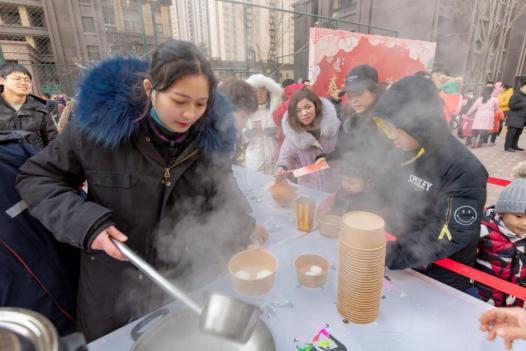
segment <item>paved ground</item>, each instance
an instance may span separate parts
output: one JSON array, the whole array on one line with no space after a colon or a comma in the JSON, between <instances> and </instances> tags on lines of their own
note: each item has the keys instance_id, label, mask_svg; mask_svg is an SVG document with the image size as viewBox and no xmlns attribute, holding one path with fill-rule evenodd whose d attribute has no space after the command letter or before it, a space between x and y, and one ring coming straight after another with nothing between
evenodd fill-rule
<instances>
[{"instance_id":1,"label":"paved ground","mask_svg":"<svg viewBox=\"0 0 526 351\"><path fill-rule=\"evenodd\" d=\"M495 146L489 146L485 145L480 148L474 149L470 149L481 161L485 166L490 176L510 180L512 179L512 169L514 165L521 161L526 161L526 151L518 151L514 153L505 152L503 147L506 130L503 130ZM494 204L502 187L494 185L488 184L488 194L487 205L491 205ZM526 133L521 136L519 143L519 147L526 149Z\"/></svg>"}]
</instances>

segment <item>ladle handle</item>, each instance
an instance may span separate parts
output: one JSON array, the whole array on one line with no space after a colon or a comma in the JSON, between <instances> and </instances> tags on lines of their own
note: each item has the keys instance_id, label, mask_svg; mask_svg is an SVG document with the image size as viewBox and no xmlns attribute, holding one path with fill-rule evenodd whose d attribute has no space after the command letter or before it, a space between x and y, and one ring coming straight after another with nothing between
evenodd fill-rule
<instances>
[{"instance_id":1,"label":"ladle handle","mask_svg":"<svg viewBox=\"0 0 526 351\"><path fill-rule=\"evenodd\" d=\"M150 265L126 245L121 242L111 238L112 241L117 247L130 261L134 265L148 277L158 286L173 298L182 302L200 316L202 312L201 307L182 291L177 288L169 281L160 274Z\"/></svg>"}]
</instances>

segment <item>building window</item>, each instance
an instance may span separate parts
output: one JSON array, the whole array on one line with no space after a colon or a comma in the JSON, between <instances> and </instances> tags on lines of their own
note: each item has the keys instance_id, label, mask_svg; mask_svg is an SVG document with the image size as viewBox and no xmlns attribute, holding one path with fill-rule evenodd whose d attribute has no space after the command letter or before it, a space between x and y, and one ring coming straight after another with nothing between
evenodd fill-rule
<instances>
[{"instance_id":1,"label":"building window","mask_svg":"<svg viewBox=\"0 0 526 351\"><path fill-rule=\"evenodd\" d=\"M88 59L91 61L97 61L101 59L100 51L99 50L98 46L94 46L88 45L87 48L88 55Z\"/></svg>"},{"instance_id":2,"label":"building window","mask_svg":"<svg viewBox=\"0 0 526 351\"><path fill-rule=\"evenodd\" d=\"M84 4L91 4L91 0L79 0L79 3Z\"/></svg>"},{"instance_id":3,"label":"building window","mask_svg":"<svg viewBox=\"0 0 526 351\"><path fill-rule=\"evenodd\" d=\"M128 32L139 32L139 27L138 22L129 20L126 20L124 21L125 29Z\"/></svg>"},{"instance_id":4,"label":"building window","mask_svg":"<svg viewBox=\"0 0 526 351\"><path fill-rule=\"evenodd\" d=\"M132 50L135 54L140 56L143 55L144 55L144 46L142 44L134 43L132 45Z\"/></svg>"},{"instance_id":5,"label":"building window","mask_svg":"<svg viewBox=\"0 0 526 351\"><path fill-rule=\"evenodd\" d=\"M355 14L357 6L357 1L353 0L338 0L340 1L335 1L333 4L333 17L337 18L344 19L351 16Z\"/></svg>"},{"instance_id":6,"label":"building window","mask_svg":"<svg viewBox=\"0 0 526 351\"><path fill-rule=\"evenodd\" d=\"M161 35L162 37L164 34L164 28L162 24L156 24L156 30L157 34Z\"/></svg>"},{"instance_id":7,"label":"building window","mask_svg":"<svg viewBox=\"0 0 526 351\"><path fill-rule=\"evenodd\" d=\"M81 16L84 33L85 32L92 33L96 33L95 26L94 18L92 17Z\"/></svg>"},{"instance_id":8,"label":"building window","mask_svg":"<svg viewBox=\"0 0 526 351\"><path fill-rule=\"evenodd\" d=\"M124 0L124 3L125 7L130 8L137 8L137 0Z\"/></svg>"},{"instance_id":9,"label":"building window","mask_svg":"<svg viewBox=\"0 0 526 351\"><path fill-rule=\"evenodd\" d=\"M113 8L109 8L103 7L103 19L105 24L108 25L115 25L115 14L113 10Z\"/></svg>"},{"instance_id":10,"label":"building window","mask_svg":"<svg viewBox=\"0 0 526 351\"><path fill-rule=\"evenodd\" d=\"M35 49L42 55L52 55L52 47L51 42L49 37L45 36L40 37L38 36L34 36L34 41L36 45Z\"/></svg>"},{"instance_id":11,"label":"building window","mask_svg":"<svg viewBox=\"0 0 526 351\"><path fill-rule=\"evenodd\" d=\"M124 20L125 30L129 32L140 32L140 16L137 10L128 10L123 13Z\"/></svg>"},{"instance_id":12,"label":"building window","mask_svg":"<svg viewBox=\"0 0 526 351\"><path fill-rule=\"evenodd\" d=\"M0 8L0 24L11 25L22 25L22 24L18 8L16 5L7 4L3 4Z\"/></svg>"},{"instance_id":13,"label":"building window","mask_svg":"<svg viewBox=\"0 0 526 351\"><path fill-rule=\"evenodd\" d=\"M46 27L45 22L45 17L44 13L43 8L39 7L27 7L27 11L29 18L31 26L36 27Z\"/></svg>"}]
</instances>

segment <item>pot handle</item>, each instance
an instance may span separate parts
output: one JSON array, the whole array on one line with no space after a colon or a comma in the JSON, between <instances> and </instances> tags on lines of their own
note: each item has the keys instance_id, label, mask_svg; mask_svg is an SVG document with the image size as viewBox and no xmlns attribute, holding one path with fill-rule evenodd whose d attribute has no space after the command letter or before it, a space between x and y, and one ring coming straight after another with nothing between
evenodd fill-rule
<instances>
[{"instance_id":1,"label":"pot handle","mask_svg":"<svg viewBox=\"0 0 526 351\"><path fill-rule=\"evenodd\" d=\"M170 310L167 308L163 308L154 312L143 318L140 322L135 325L130 334L133 340L136 341L141 337L144 332L142 329L148 324L154 320L158 318L161 319L170 314Z\"/></svg>"},{"instance_id":2,"label":"pot handle","mask_svg":"<svg viewBox=\"0 0 526 351\"><path fill-rule=\"evenodd\" d=\"M74 333L70 334L61 338L59 344L60 342L59 351L87 351L86 341L83 334L79 332Z\"/></svg>"}]
</instances>

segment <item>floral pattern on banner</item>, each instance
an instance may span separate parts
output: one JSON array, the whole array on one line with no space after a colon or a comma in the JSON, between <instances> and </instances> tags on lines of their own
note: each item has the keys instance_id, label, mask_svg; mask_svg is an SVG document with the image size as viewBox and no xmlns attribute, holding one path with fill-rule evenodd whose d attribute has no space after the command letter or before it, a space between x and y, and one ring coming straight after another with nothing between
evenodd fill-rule
<instances>
[{"instance_id":1,"label":"floral pattern on banner","mask_svg":"<svg viewBox=\"0 0 526 351\"><path fill-rule=\"evenodd\" d=\"M324 97L328 96L335 87L342 87L345 75L354 67L361 64L368 64L378 69L380 81L384 83L392 83L403 77L417 72L432 69L436 48L436 43L430 42L373 35L321 28L311 28L310 32L309 63L309 77L317 94Z\"/></svg>"}]
</instances>

